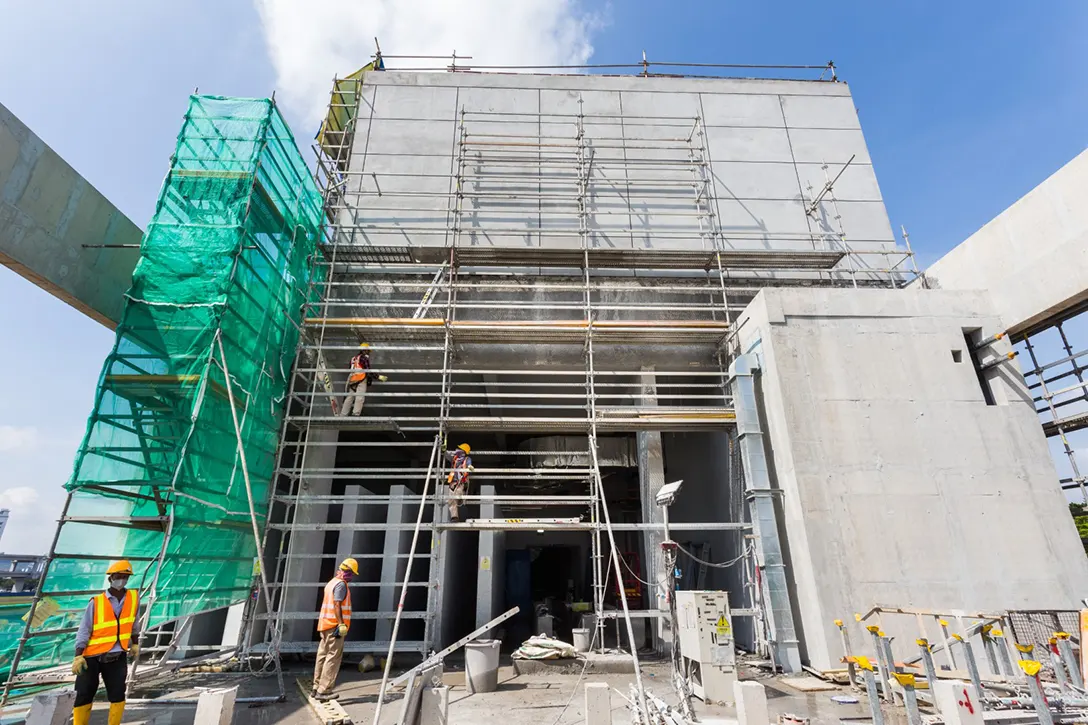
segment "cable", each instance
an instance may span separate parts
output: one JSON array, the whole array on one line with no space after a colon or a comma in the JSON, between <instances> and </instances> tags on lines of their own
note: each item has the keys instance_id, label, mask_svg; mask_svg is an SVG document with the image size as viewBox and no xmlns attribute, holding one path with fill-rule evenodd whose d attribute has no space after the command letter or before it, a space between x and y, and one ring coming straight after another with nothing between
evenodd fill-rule
<instances>
[{"instance_id":1,"label":"cable","mask_svg":"<svg viewBox=\"0 0 1088 725\"><path fill-rule=\"evenodd\" d=\"M737 557L727 562L719 563L707 562L697 557L680 545L676 544L678 549L687 556L697 562L706 566L717 568L727 568L734 565L751 553L751 547L745 547L745 550Z\"/></svg>"},{"instance_id":2,"label":"cable","mask_svg":"<svg viewBox=\"0 0 1088 725\"><path fill-rule=\"evenodd\" d=\"M575 684L570 697L551 725L558 725L563 716L578 693L580 685L588 668L589 660L588 654L592 653L597 637L598 627L594 626L594 630L591 639L583 667L578 679Z\"/></svg>"},{"instance_id":3,"label":"cable","mask_svg":"<svg viewBox=\"0 0 1088 725\"><path fill-rule=\"evenodd\" d=\"M652 583L646 581L637 576L631 569L623 557L619 557L619 560L628 573L641 583L649 587L656 586Z\"/></svg>"}]
</instances>

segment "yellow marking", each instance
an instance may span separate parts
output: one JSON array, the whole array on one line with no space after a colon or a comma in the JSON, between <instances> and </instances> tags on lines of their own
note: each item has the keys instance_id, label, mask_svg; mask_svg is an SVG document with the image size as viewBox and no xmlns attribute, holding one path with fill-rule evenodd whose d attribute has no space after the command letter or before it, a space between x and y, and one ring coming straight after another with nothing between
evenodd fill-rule
<instances>
[{"instance_id":1,"label":"yellow marking","mask_svg":"<svg viewBox=\"0 0 1088 725\"><path fill-rule=\"evenodd\" d=\"M891 672L892 676L896 679L899 684L904 687L913 687L915 684L915 676L910 673Z\"/></svg>"},{"instance_id":2,"label":"yellow marking","mask_svg":"<svg viewBox=\"0 0 1088 725\"><path fill-rule=\"evenodd\" d=\"M857 656L856 659L858 666L864 670L873 671L874 667L868 658L864 656Z\"/></svg>"},{"instance_id":3,"label":"yellow marking","mask_svg":"<svg viewBox=\"0 0 1088 725\"><path fill-rule=\"evenodd\" d=\"M1031 644L1023 645L1018 643L1014 643L1016 649L1020 652L1026 654L1030 654L1033 650L1035 644Z\"/></svg>"},{"instance_id":4,"label":"yellow marking","mask_svg":"<svg viewBox=\"0 0 1088 725\"><path fill-rule=\"evenodd\" d=\"M1019 660L1018 664L1025 673L1030 677L1036 676L1040 670L1042 666L1040 662L1032 660Z\"/></svg>"},{"instance_id":5,"label":"yellow marking","mask_svg":"<svg viewBox=\"0 0 1088 725\"><path fill-rule=\"evenodd\" d=\"M843 620L839 619L835 619L833 623L838 627L841 628L843 627Z\"/></svg>"}]
</instances>

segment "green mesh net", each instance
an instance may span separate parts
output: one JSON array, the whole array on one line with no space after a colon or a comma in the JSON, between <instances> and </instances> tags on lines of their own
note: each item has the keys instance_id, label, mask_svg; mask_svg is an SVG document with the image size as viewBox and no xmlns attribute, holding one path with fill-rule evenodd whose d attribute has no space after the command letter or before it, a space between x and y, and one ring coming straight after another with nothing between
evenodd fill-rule
<instances>
[{"instance_id":1,"label":"green mesh net","mask_svg":"<svg viewBox=\"0 0 1088 725\"><path fill-rule=\"evenodd\" d=\"M253 590L256 545L250 513L251 501L262 533L303 304L312 288L311 269L323 215L320 194L284 120L271 101L193 95L152 220L147 227L114 348L106 360L85 435L67 488L71 493L43 590L46 619L33 628L18 667L20 673L57 664L72 657L75 627L90 595L103 589L107 563L121 556L130 560L136 573L129 586L139 586L150 607L149 626L244 600ZM2 667L9 668L24 623L11 615L0 619ZM233 416L239 425L250 482L247 492Z\"/></svg>"}]
</instances>

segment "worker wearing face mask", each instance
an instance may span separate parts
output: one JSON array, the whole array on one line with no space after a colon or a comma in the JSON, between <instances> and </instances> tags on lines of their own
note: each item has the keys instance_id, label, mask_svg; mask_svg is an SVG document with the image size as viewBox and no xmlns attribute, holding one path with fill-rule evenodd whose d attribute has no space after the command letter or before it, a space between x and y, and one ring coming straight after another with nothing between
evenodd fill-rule
<instances>
[{"instance_id":1,"label":"worker wearing face mask","mask_svg":"<svg viewBox=\"0 0 1088 725\"><path fill-rule=\"evenodd\" d=\"M88 725L90 718L92 705L101 680L105 685L109 703L108 725L120 725L125 707L127 668L127 660L138 656L139 626L137 614L139 605L137 591L125 588L134 571L127 560L120 560L107 567L108 589L92 598L85 609L77 634L72 671L76 676L75 686L76 696L72 725Z\"/></svg>"},{"instance_id":2,"label":"worker wearing face mask","mask_svg":"<svg viewBox=\"0 0 1088 725\"><path fill-rule=\"evenodd\" d=\"M358 573L358 562L353 558L347 558L339 566L336 576L325 585L323 598L318 620L317 629L320 639L317 654L311 695L318 699L329 699L333 697L332 691L340 668L344 647L344 640L348 632L352 610L350 593L348 584Z\"/></svg>"}]
</instances>

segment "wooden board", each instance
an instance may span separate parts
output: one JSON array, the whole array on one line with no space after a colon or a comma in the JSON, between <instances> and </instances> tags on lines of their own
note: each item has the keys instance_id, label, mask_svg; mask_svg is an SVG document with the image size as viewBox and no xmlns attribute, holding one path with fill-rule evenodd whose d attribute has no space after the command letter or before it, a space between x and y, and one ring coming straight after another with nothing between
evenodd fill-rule
<instances>
[{"instance_id":1,"label":"wooden board","mask_svg":"<svg viewBox=\"0 0 1088 725\"><path fill-rule=\"evenodd\" d=\"M785 677L778 680L779 683L786 685L802 692L814 692L838 690L841 689L835 684L823 681L811 676L799 676L795 677Z\"/></svg>"},{"instance_id":2,"label":"wooden board","mask_svg":"<svg viewBox=\"0 0 1088 725\"><path fill-rule=\"evenodd\" d=\"M298 678L296 682L302 695L319 723L323 725L353 725L353 722L341 705L335 700L322 701L309 696L313 685L311 678Z\"/></svg>"}]
</instances>

